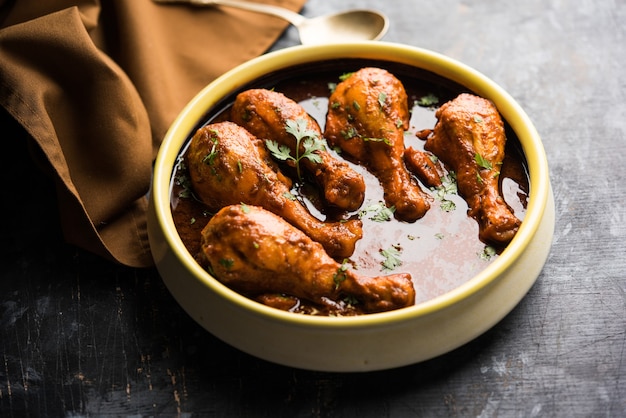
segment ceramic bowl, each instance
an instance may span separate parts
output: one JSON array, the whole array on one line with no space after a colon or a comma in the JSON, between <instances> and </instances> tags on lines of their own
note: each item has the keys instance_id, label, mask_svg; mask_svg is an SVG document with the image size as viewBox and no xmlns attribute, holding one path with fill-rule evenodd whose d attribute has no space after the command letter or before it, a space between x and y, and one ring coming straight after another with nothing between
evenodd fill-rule
<instances>
[{"instance_id":1,"label":"ceramic bowl","mask_svg":"<svg viewBox=\"0 0 626 418\"><path fill-rule=\"evenodd\" d=\"M273 52L252 60L224 74L201 91L181 112L165 136L155 164L148 223L151 248L157 268L170 292L190 316L207 330L230 345L257 357L284 365L311 370L343 372L382 370L417 363L446 353L472 340L496 324L516 306L535 282L549 254L555 222L554 205L545 153L539 136L529 118L513 98L494 82L472 68L440 54L410 46L378 42L365 42L322 46L300 46ZM314 73L319 65L341 65L342 60L356 59L365 64L396 63L450 81L494 102L503 118L518 137L528 166L530 189L526 215L516 236L496 260L461 285L437 297L400 310L352 317L320 317L290 313L259 304L227 288L196 263L181 241L174 224L170 203L170 191L173 170L182 147L212 109L224 105L224 98L260 79L296 67Z\"/></svg>"}]
</instances>

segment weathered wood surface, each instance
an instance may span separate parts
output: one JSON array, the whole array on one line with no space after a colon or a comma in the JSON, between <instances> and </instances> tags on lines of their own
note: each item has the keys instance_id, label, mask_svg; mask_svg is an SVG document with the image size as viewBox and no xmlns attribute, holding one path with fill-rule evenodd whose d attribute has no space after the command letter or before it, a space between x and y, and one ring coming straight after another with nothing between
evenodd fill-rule
<instances>
[{"instance_id":1,"label":"weathered wood surface","mask_svg":"<svg viewBox=\"0 0 626 418\"><path fill-rule=\"evenodd\" d=\"M527 1L402 1L362 0L336 2L310 0L303 13L311 16L351 7L373 7L387 12L392 24L386 40L432 49L467 63L499 83L525 108L543 138L549 160L557 210L557 223L552 252L535 286L512 313L485 335L448 355L420 364L390 371L354 375L308 372L274 365L245 355L218 341L190 320L169 294L154 271L139 271L115 266L60 243L44 185L24 168L5 163L2 205L2 237L0 263L0 416L333 416L481 416L595 416L626 416L626 169L623 162L626 135L626 2L622 1L531 0ZM295 44L295 32L289 29L276 48ZM15 197L25 204L17 211L6 204ZM42 220L31 223L34 216L43 214Z\"/></svg>"}]
</instances>

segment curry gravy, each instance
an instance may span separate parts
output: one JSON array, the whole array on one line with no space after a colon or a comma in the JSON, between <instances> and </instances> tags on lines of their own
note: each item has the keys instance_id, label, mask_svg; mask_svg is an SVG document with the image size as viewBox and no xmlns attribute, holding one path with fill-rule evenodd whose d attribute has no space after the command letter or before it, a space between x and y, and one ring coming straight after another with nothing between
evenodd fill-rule
<instances>
[{"instance_id":1,"label":"curry gravy","mask_svg":"<svg viewBox=\"0 0 626 418\"><path fill-rule=\"evenodd\" d=\"M292 191L317 219L332 221L359 216L363 222L363 235L348 263L359 275L374 276L400 272L411 272L416 292L416 304L443 294L461 285L482 270L497 257L502 248L493 248L478 240L478 226L475 220L467 215L468 206L460 195L426 187L420 182L421 188L432 197L431 208L424 217L413 223L400 222L393 218L387 221L374 221L375 211L364 213L365 209L384 201L382 189L377 179L363 167L349 162L364 178L367 186L364 203L359 210L349 213L339 213L323 206L314 185L308 184L296 185ZM385 68L401 80L408 94L411 113L410 127L404 137L406 147L423 150L425 141L418 138L416 133L433 128L436 122L435 113L437 107L467 89L453 84L430 73L394 63L375 63L356 60L342 60L323 63L317 72L310 68L298 67L274 74L243 87L224 100L209 113L199 126L228 118L228 110L238 92L251 88L268 88L281 92L302 105L318 122L323 132L330 90L342 74L356 70L366 65ZM171 198L173 218L181 238L190 252L199 260L200 232L212 216L190 192L184 161L184 147L173 175ZM500 185L502 195L517 217L523 221L529 192L528 172L518 139L505 122L507 136L506 157L501 168ZM387 258L382 252L389 249L396 258L395 266L391 271L383 265Z\"/></svg>"}]
</instances>

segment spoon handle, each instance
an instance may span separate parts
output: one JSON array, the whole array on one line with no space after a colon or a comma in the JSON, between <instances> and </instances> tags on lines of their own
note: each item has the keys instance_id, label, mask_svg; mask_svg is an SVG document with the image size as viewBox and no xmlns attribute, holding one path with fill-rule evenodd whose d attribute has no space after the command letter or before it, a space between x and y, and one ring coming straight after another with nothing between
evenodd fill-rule
<instances>
[{"instance_id":1,"label":"spoon handle","mask_svg":"<svg viewBox=\"0 0 626 418\"><path fill-rule=\"evenodd\" d=\"M196 6L226 6L270 15L281 18L291 23L292 25L297 26L305 20L305 17L288 9L276 6L239 0L153 0L158 3L184 3Z\"/></svg>"}]
</instances>

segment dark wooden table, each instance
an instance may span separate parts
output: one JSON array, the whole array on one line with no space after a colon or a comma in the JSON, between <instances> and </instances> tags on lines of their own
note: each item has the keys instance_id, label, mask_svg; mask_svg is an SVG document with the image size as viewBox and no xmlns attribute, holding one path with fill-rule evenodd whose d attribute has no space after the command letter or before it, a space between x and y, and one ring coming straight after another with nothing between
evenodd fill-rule
<instances>
[{"instance_id":1,"label":"dark wooden table","mask_svg":"<svg viewBox=\"0 0 626 418\"><path fill-rule=\"evenodd\" d=\"M270 364L237 351L203 331L175 303L154 271L118 267L62 243L54 213L46 203L52 198L47 184L34 172L3 155L3 194L0 255L0 416L289 416L377 417L438 416L522 417L545 416L583 417L626 417L626 165L626 1L549 0L459 1L310 0L303 12L311 16L351 7L370 7L382 10L391 17L391 28L385 40L423 47L449 55L481 71L509 91L527 111L542 136L548 156L556 201L557 221L552 252L535 286L512 313L483 336L440 358L395 370L361 374L338 374L304 371ZM290 28L275 48L282 48L298 42ZM17 210L4 203L16 200L26 203Z\"/></svg>"}]
</instances>

